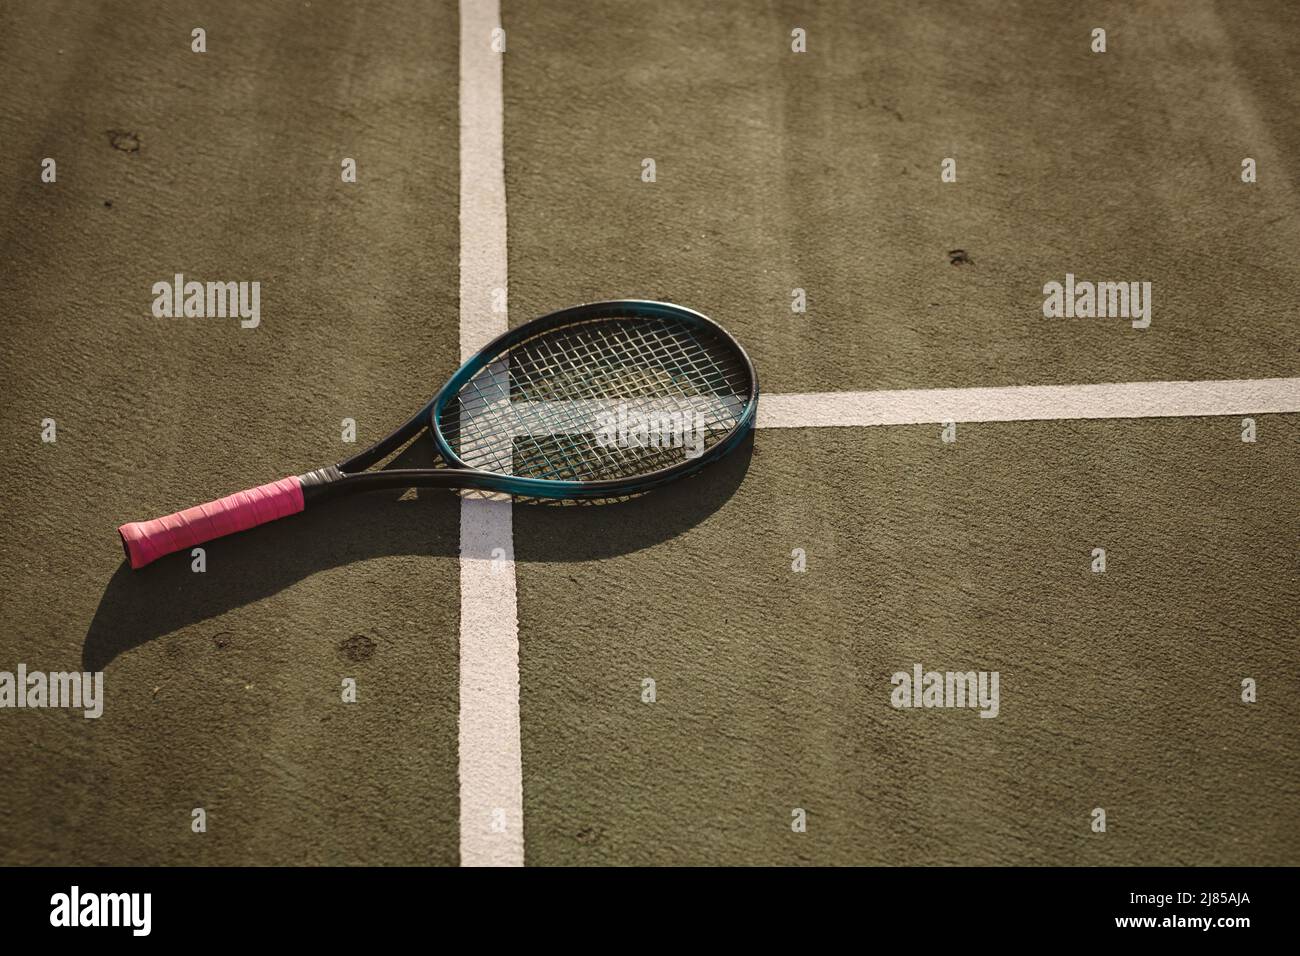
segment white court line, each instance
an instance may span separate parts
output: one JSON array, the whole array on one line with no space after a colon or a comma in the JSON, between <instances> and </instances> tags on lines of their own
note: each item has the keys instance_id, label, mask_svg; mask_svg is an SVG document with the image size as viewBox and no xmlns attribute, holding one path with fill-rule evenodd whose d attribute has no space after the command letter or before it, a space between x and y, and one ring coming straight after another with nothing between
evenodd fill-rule
<instances>
[{"instance_id":1,"label":"white court line","mask_svg":"<svg viewBox=\"0 0 1300 956\"><path fill-rule=\"evenodd\" d=\"M462 865L523 865L522 775L519 707L518 632L511 501L462 497L460 549L460 660L459 713L460 855ZM490 32L500 25L499 0L460 0L460 349L462 362L508 326L507 314L492 312L493 290L507 288L507 226L503 157L502 57L490 50Z\"/></svg>"},{"instance_id":2,"label":"white court line","mask_svg":"<svg viewBox=\"0 0 1300 956\"><path fill-rule=\"evenodd\" d=\"M872 426L898 424L1085 419L1115 419L1184 416L1245 415L1300 411L1300 378L1246 380L1164 381L1078 385L1028 386L760 395L757 422L759 428Z\"/></svg>"}]
</instances>

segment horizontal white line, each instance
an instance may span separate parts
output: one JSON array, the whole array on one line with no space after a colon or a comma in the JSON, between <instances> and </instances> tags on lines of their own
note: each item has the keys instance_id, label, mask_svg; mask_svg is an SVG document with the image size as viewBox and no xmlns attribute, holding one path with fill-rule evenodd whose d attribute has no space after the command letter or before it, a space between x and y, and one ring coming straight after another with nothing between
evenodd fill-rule
<instances>
[{"instance_id":1,"label":"horizontal white line","mask_svg":"<svg viewBox=\"0 0 1300 956\"><path fill-rule=\"evenodd\" d=\"M1103 384L890 390L885 391L772 394L760 396L757 420L758 428L844 427L926 423L1203 416L1300 412L1300 377L1250 380L1136 382Z\"/></svg>"},{"instance_id":2,"label":"horizontal white line","mask_svg":"<svg viewBox=\"0 0 1300 956\"><path fill-rule=\"evenodd\" d=\"M983 387L978 388L775 394L760 397L757 425L762 428L801 427L843 427L924 423L1156 417L1255 414L1300 411L1300 378L1182 382L1142 382L1078 385ZM745 399L739 396L655 397L598 400L468 403L463 410L458 443L476 448L485 441L500 442L509 437L596 433L646 423L651 433L677 428L729 429L744 408Z\"/></svg>"}]
</instances>

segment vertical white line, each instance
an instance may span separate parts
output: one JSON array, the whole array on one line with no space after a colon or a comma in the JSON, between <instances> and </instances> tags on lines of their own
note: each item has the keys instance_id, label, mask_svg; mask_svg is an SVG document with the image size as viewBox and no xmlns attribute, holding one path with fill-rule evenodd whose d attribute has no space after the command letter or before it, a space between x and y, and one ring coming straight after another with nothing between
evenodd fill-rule
<instances>
[{"instance_id":1,"label":"vertical white line","mask_svg":"<svg viewBox=\"0 0 1300 956\"><path fill-rule=\"evenodd\" d=\"M463 497L461 507L460 592L461 597L459 723L460 851L462 865L523 865L522 775L519 707L518 632L511 501ZM500 25L499 0L460 0L460 349L462 362L508 326L507 313L492 311L494 291L507 289L507 228L503 151L502 56L491 49L491 33Z\"/></svg>"}]
</instances>

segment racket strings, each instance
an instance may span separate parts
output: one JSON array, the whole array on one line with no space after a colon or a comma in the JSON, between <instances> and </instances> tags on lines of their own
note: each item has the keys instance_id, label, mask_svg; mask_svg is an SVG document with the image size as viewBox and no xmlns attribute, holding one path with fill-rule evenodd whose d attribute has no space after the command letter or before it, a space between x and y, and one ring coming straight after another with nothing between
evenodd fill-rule
<instances>
[{"instance_id":1,"label":"racket strings","mask_svg":"<svg viewBox=\"0 0 1300 956\"><path fill-rule=\"evenodd\" d=\"M702 453L734 431L745 409L752 384L746 363L726 339L703 329L661 319L606 319L548 330L518 344L474 375L462 388L456 401L445 406L438 425L450 446L468 466L501 473L554 480L586 481L628 478L664 468Z\"/></svg>"}]
</instances>

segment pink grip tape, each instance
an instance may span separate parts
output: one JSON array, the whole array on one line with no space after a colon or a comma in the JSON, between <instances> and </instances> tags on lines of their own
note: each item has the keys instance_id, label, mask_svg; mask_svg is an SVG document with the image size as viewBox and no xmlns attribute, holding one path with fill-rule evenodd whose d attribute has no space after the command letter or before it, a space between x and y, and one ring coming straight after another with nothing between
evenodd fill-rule
<instances>
[{"instance_id":1,"label":"pink grip tape","mask_svg":"<svg viewBox=\"0 0 1300 956\"><path fill-rule=\"evenodd\" d=\"M118 529L133 569L141 568L164 555L303 511L305 502L299 477L287 477L278 481L243 491L154 520L124 524Z\"/></svg>"}]
</instances>

